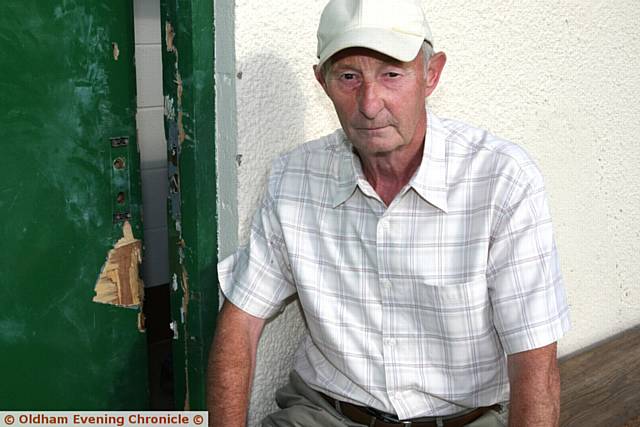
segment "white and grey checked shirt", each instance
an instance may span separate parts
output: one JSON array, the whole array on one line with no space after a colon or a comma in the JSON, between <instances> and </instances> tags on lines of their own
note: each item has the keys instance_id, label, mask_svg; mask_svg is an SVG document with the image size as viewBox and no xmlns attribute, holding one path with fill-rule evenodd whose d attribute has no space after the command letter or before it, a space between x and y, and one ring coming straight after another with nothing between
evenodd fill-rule
<instances>
[{"instance_id":1,"label":"white and grey checked shirt","mask_svg":"<svg viewBox=\"0 0 640 427\"><path fill-rule=\"evenodd\" d=\"M534 163L520 147L460 122L440 119L428 112L428 126L422 163L409 183L387 208L365 178L358 159L342 130L294 149L274 162L263 202L255 214L248 244L218 265L222 291L230 302L254 316L265 318L278 313L287 297L297 293L310 329L297 350L295 369L310 386L336 398L397 414L400 419L455 413L470 407L486 406L509 399L506 355L547 345L558 340L569 327L568 312L542 177Z\"/></svg>"}]
</instances>

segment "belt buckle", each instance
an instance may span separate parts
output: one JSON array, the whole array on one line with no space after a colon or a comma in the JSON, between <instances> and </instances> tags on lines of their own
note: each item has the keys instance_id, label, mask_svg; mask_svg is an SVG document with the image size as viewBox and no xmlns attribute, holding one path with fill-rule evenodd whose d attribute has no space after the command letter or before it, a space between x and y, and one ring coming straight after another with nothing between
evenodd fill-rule
<instances>
[{"instance_id":1,"label":"belt buckle","mask_svg":"<svg viewBox=\"0 0 640 427\"><path fill-rule=\"evenodd\" d=\"M384 422L396 424L400 424L405 427L411 427L413 423L412 421L405 421L401 420L395 416L390 416L387 414L383 412L379 412L374 416Z\"/></svg>"},{"instance_id":2,"label":"belt buckle","mask_svg":"<svg viewBox=\"0 0 640 427\"><path fill-rule=\"evenodd\" d=\"M382 416L383 417L375 417L383 421L389 423L398 424L402 425L404 427L411 427L413 423L412 421L404 421L400 420Z\"/></svg>"}]
</instances>

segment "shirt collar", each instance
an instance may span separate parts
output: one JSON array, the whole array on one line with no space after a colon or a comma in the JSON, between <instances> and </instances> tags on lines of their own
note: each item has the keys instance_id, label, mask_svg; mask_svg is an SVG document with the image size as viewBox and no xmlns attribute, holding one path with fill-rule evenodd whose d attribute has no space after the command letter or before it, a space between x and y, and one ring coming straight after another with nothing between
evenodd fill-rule
<instances>
[{"instance_id":1,"label":"shirt collar","mask_svg":"<svg viewBox=\"0 0 640 427\"><path fill-rule=\"evenodd\" d=\"M341 128L338 133L341 140L341 150L338 151L338 156L333 173L334 175L334 184L332 206L335 208L346 201L354 193L359 177L354 163L359 161L353 150L353 147Z\"/></svg>"},{"instance_id":2,"label":"shirt collar","mask_svg":"<svg viewBox=\"0 0 640 427\"><path fill-rule=\"evenodd\" d=\"M427 129L422 161L418 169L409 183L413 188L424 200L440 209L446 213L448 209L447 196L448 192L447 175L447 136L449 133L443 126L439 118L430 112L427 112Z\"/></svg>"},{"instance_id":3,"label":"shirt collar","mask_svg":"<svg viewBox=\"0 0 640 427\"><path fill-rule=\"evenodd\" d=\"M447 198L448 187L446 174L447 168L446 132L440 120L432 112L427 112L427 129L422 161L419 167L409 184L423 199L446 213L448 209ZM345 202L354 192L359 180L365 179L361 169L360 162L345 134L342 130L340 134L343 140L343 148L334 170L333 208Z\"/></svg>"}]
</instances>

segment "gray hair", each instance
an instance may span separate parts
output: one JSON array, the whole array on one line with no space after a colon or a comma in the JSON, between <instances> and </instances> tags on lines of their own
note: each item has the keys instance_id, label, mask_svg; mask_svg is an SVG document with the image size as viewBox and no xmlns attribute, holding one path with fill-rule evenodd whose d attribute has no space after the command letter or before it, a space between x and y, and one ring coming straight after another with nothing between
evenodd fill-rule
<instances>
[{"instance_id":1,"label":"gray hair","mask_svg":"<svg viewBox=\"0 0 640 427\"><path fill-rule=\"evenodd\" d=\"M434 49L430 42L424 39L421 49L423 53L424 69L424 75L426 79L428 71L428 65L430 60L434 53ZM322 75L326 77L333 62L331 56L323 63L321 67L321 71Z\"/></svg>"},{"instance_id":2,"label":"gray hair","mask_svg":"<svg viewBox=\"0 0 640 427\"><path fill-rule=\"evenodd\" d=\"M424 69L424 75L425 79L428 73L428 65L430 60L434 53L434 49L430 42L429 42L425 40L423 43L421 48L423 53Z\"/></svg>"}]
</instances>

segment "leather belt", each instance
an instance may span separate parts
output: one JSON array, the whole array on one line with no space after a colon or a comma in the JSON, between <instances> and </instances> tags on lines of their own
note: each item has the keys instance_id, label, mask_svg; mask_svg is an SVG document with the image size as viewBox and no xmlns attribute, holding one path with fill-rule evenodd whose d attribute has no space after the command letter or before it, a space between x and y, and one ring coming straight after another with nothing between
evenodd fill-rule
<instances>
[{"instance_id":1,"label":"leather belt","mask_svg":"<svg viewBox=\"0 0 640 427\"><path fill-rule=\"evenodd\" d=\"M327 395L320 393L323 398L340 413L355 422L371 427L462 427L477 419L490 410L499 410L500 406L499 404L487 407L481 407L459 416L447 416L432 420L426 421L420 418L404 421L391 419L392 415L370 408L349 403L337 400Z\"/></svg>"}]
</instances>

